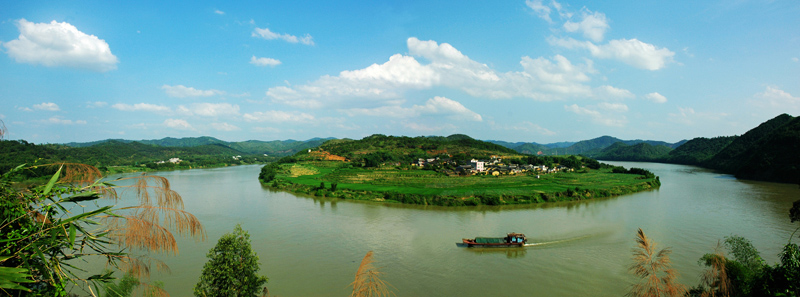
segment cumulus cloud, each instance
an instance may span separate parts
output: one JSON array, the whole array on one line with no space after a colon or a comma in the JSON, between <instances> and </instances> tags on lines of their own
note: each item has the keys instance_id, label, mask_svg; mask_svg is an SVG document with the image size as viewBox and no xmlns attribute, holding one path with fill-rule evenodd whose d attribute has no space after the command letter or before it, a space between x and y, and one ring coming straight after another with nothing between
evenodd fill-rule
<instances>
[{"instance_id":1,"label":"cumulus cloud","mask_svg":"<svg viewBox=\"0 0 800 297\"><path fill-rule=\"evenodd\" d=\"M533 134L549 136L556 135L556 133L548 129L544 128L537 124L526 121L520 123L507 125L500 125L493 121L489 121L490 129L497 130L503 130L521 132L528 134Z\"/></svg>"},{"instance_id":2,"label":"cumulus cloud","mask_svg":"<svg viewBox=\"0 0 800 297\"><path fill-rule=\"evenodd\" d=\"M163 124L164 126L180 130L194 130L194 128L187 121L180 119L173 119L169 118L171 119L166 119Z\"/></svg>"},{"instance_id":3,"label":"cumulus cloud","mask_svg":"<svg viewBox=\"0 0 800 297\"><path fill-rule=\"evenodd\" d=\"M137 111L160 112L171 112L170 108L166 106L146 103L138 103L133 105L122 103L118 103L111 106L112 108L123 111Z\"/></svg>"},{"instance_id":4,"label":"cumulus cloud","mask_svg":"<svg viewBox=\"0 0 800 297\"><path fill-rule=\"evenodd\" d=\"M216 9L214 12L216 14L223 15L226 13L220 10Z\"/></svg>"},{"instance_id":5,"label":"cumulus cloud","mask_svg":"<svg viewBox=\"0 0 800 297\"><path fill-rule=\"evenodd\" d=\"M102 72L109 71L117 68L118 58L111 53L108 43L96 36L85 34L69 23L53 21L49 23L34 23L21 18L16 23L20 33L18 39L1 43L6 49L6 53L20 63L38 64L50 67L57 67L61 66L87 69Z\"/></svg>"},{"instance_id":6,"label":"cumulus cloud","mask_svg":"<svg viewBox=\"0 0 800 297\"><path fill-rule=\"evenodd\" d=\"M92 102L88 102L86 103L86 107L91 108L99 108L107 106L108 104L107 102L99 101L96 101Z\"/></svg>"},{"instance_id":7,"label":"cumulus cloud","mask_svg":"<svg viewBox=\"0 0 800 297\"><path fill-rule=\"evenodd\" d=\"M375 108L354 108L343 111L351 116L373 116L399 118L410 118L424 116L443 116L449 119L455 120L476 121L482 121L482 116L466 108L461 103L445 97L441 97L437 96L426 101L425 105L414 105L410 108L406 108L398 106L386 106Z\"/></svg>"},{"instance_id":8,"label":"cumulus cloud","mask_svg":"<svg viewBox=\"0 0 800 297\"><path fill-rule=\"evenodd\" d=\"M672 62L675 53L666 48L659 48L654 45L642 42L637 39L624 39L612 40L603 45L596 45L589 41L580 41L570 38L561 38L549 37L548 42L552 45L559 46L570 49L585 49L589 51L592 56L603 59L614 59L635 67L648 70L658 70L664 67L667 63Z\"/></svg>"},{"instance_id":9,"label":"cumulus cloud","mask_svg":"<svg viewBox=\"0 0 800 297\"><path fill-rule=\"evenodd\" d=\"M637 97L633 93L628 90L614 87L608 85L604 85L594 89L594 93L596 98L605 99L628 99Z\"/></svg>"},{"instance_id":10,"label":"cumulus cloud","mask_svg":"<svg viewBox=\"0 0 800 297\"><path fill-rule=\"evenodd\" d=\"M718 121L727 116L727 113L699 112L696 111L692 108L688 108L678 107L678 113L668 113L668 119L669 121L689 126L702 126L705 121L705 123L709 122Z\"/></svg>"},{"instance_id":11,"label":"cumulus cloud","mask_svg":"<svg viewBox=\"0 0 800 297\"><path fill-rule=\"evenodd\" d=\"M276 59L268 58L264 57L258 58L256 56L252 56L250 61L250 65L251 64L258 66L269 66L273 67L281 64L281 61L280 61Z\"/></svg>"},{"instance_id":12,"label":"cumulus cloud","mask_svg":"<svg viewBox=\"0 0 800 297\"><path fill-rule=\"evenodd\" d=\"M566 105L564 107L566 111L574 113L578 115L588 117L593 122L600 125L622 127L627 123L627 118L623 115L619 114L620 112L624 112L628 110L626 105L614 103L602 103L595 107L581 107L576 104ZM598 109L603 109L607 112L600 112Z\"/></svg>"},{"instance_id":13,"label":"cumulus cloud","mask_svg":"<svg viewBox=\"0 0 800 297\"><path fill-rule=\"evenodd\" d=\"M751 103L757 106L780 112L796 112L800 111L800 97L796 97L785 91L773 86L767 86L764 91L754 95Z\"/></svg>"},{"instance_id":14,"label":"cumulus cloud","mask_svg":"<svg viewBox=\"0 0 800 297\"><path fill-rule=\"evenodd\" d=\"M270 111L247 113L244 114L243 117L246 121L251 122L266 122L277 123L296 122L294 123L309 122L315 120L314 116L306 113L296 112L288 112L284 111L270 110Z\"/></svg>"},{"instance_id":15,"label":"cumulus cloud","mask_svg":"<svg viewBox=\"0 0 800 297\"><path fill-rule=\"evenodd\" d=\"M59 106L55 103L49 102L43 102L45 103L35 104L33 105L33 109L38 110L54 111L58 111L60 110Z\"/></svg>"},{"instance_id":16,"label":"cumulus cloud","mask_svg":"<svg viewBox=\"0 0 800 297\"><path fill-rule=\"evenodd\" d=\"M654 93L649 93L644 96L644 98L653 102L658 103L663 103L667 102L667 98L664 96L656 92L652 92Z\"/></svg>"},{"instance_id":17,"label":"cumulus cloud","mask_svg":"<svg viewBox=\"0 0 800 297\"><path fill-rule=\"evenodd\" d=\"M229 124L224 122L220 123L211 123L211 128L218 131L236 131L240 130L240 128L234 125Z\"/></svg>"},{"instance_id":18,"label":"cumulus cloud","mask_svg":"<svg viewBox=\"0 0 800 297\"><path fill-rule=\"evenodd\" d=\"M432 41L423 41L412 37L407 40L409 55L395 54L386 62L381 64L374 64L362 69L343 71L337 76L326 75L313 82L304 85L271 87L265 94L275 102L303 108L330 108L347 109L356 107L369 109L384 106L396 106L405 102L403 96L406 91L445 87L463 91L474 97L497 99L523 97L541 101L549 101L572 97L592 97L592 88L584 84L591 80L588 74L595 73L590 60L585 60L584 64L576 64L559 55L549 58L538 58L522 57L520 63L523 71L498 72L484 64L474 61L449 44ZM427 60L428 64L421 62L416 57Z\"/></svg>"},{"instance_id":19,"label":"cumulus cloud","mask_svg":"<svg viewBox=\"0 0 800 297\"><path fill-rule=\"evenodd\" d=\"M62 117L55 116L50 118L45 122L52 124L63 125L85 124L87 123L86 121L82 120L76 120L76 121L60 118Z\"/></svg>"},{"instance_id":20,"label":"cumulus cloud","mask_svg":"<svg viewBox=\"0 0 800 297\"><path fill-rule=\"evenodd\" d=\"M308 45L314 45L313 37L308 34L302 37L298 37L293 35L288 34L284 34L272 32L269 28L255 28L251 35L253 37L263 38L267 40L280 39L290 43L300 43Z\"/></svg>"},{"instance_id":21,"label":"cumulus cloud","mask_svg":"<svg viewBox=\"0 0 800 297\"><path fill-rule=\"evenodd\" d=\"M178 113L191 116L192 115L196 115L209 117L228 116L234 116L239 114L240 107L238 105L226 103L197 103L187 106L181 105L176 109Z\"/></svg>"},{"instance_id":22,"label":"cumulus cloud","mask_svg":"<svg viewBox=\"0 0 800 297\"><path fill-rule=\"evenodd\" d=\"M199 90L192 87L187 87L183 85L179 85L171 86L165 84L161 87L165 92L168 96L173 97L181 98L190 97L207 97L217 95L221 95L225 94L225 92L213 89L207 90Z\"/></svg>"},{"instance_id":23,"label":"cumulus cloud","mask_svg":"<svg viewBox=\"0 0 800 297\"><path fill-rule=\"evenodd\" d=\"M533 10L536 15L540 18L545 20L549 23L553 22L550 16L551 10L549 6L543 4L542 0L526 0L526 5Z\"/></svg>"},{"instance_id":24,"label":"cumulus cloud","mask_svg":"<svg viewBox=\"0 0 800 297\"><path fill-rule=\"evenodd\" d=\"M567 21L563 26L566 31L571 32L581 31L585 37L594 41L594 42L598 42L602 41L605 33L609 28L608 22L604 13L596 12L592 12L585 8L583 8L581 12L582 20L575 22Z\"/></svg>"}]
</instances>

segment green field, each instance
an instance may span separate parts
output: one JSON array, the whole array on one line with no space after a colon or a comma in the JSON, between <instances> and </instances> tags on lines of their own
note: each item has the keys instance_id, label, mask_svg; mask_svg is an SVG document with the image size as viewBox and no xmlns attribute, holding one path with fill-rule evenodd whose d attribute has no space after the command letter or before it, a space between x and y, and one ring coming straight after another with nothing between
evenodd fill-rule
<instances>
[{"instance_id":1,"label":"green field","mask_svg":"<svg viewBox=\"0 0 800 297\"><path fill-rule=\"evenodd\" d=\"M660 184L657 178L649 178L636 174L611 173L611 168L592 170L586 169L575 172L563 172L537 175L525 173L514 175L488 176L484 175L466 176L448 176L431 170L407 169L403 170L392 167L370 168L353 167L345 162L323 161L301 161L303 162L276 164L275 177L268 185L290 191L330 197L365 200L379 200L418 204L461 205L537 203L541 202L575 200L613 196L655 188Z\"/></svg>"}]
</instances>

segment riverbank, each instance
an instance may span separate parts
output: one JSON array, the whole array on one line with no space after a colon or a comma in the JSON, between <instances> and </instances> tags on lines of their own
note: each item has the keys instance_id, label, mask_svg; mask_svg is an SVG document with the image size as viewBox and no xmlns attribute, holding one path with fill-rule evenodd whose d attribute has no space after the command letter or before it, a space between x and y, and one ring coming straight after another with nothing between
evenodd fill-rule
<instances>
[{"instance_id":1,"label":"riverbank","mask_svg":"<svg viewBox=\"0 0 800 297\"><path fill-rule=\"evenodd\" d=\"M392 203L451 206L499 205L528 204L564 201L572 201L617 196L659 188L661 183L657 176L638 171L616 173L614 168L590 169L586 168L573 172L565 172L542 174L531 172L510 175L494 176L488 175L450 176L430 170L410 169L401 169L394 167L371 168L369 169L354 167L345 162L318 162L275 163L265 166L260 177L261 182L271 188L289 192L324 197ZM616 172L623 172L617 167Z\"/></svg>"}]
</instances>

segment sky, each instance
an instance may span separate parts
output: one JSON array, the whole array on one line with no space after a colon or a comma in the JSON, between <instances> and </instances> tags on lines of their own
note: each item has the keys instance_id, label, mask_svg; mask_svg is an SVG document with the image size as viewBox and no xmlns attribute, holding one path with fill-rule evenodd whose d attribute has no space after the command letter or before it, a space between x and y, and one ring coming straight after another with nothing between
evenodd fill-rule
<instances>
[{"instance_id":1,"label":"sky","mask_svg":"<svg viewBox=\"0 0 800 297\"><path fill-rule=\"evenodd\" d=\"M800 2L793 0L677 1L554 1L550 0L478 1L298 1L61 1L4 1L0 13L0 119L8 130L4 138L39 143L85 142L113 138L132 140L208 136L228 141L306 139L317 137L360 138L374 134L412 136L465 134L477 139L545 143L585 140L607 135L623 139L642 139L675 142L690 138L738 135L780 114L800 115Z\"/></svg>"}]
</instances>

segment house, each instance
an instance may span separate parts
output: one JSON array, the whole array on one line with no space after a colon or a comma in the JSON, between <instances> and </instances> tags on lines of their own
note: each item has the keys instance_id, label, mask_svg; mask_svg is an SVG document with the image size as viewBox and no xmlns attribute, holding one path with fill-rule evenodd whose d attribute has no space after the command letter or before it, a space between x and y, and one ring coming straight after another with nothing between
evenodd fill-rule
<instances>
[{"instance_id":1,"label":"house","mask_svg":"<svg viewBox=\"0 0 800 297\"><path fill-rule=\"evenodd\" d=\"M475 160L477 159L473 159L470 161L470 165L478 172L483 172L485 169L485 161Z\"/></svg>"}]
</instances>

